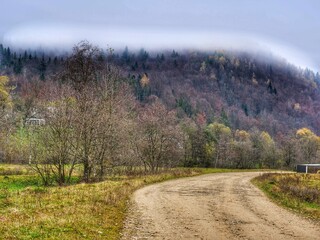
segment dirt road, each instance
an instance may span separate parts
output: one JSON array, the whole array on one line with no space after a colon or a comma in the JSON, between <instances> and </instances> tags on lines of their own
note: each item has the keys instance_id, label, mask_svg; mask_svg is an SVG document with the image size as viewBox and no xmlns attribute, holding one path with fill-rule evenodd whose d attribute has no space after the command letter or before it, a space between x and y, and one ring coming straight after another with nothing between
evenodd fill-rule
<instances>
[{"instance_id":1,"label":"dirt road","mask_svg":"<svg viewBox=\"0 0 320 240\"><path fill-rule=\"evenodd\" d=\"M123 235L123 239L229 239L304 239L320 239L320 226L294 214L270 202L263 193L250 183L250 179L260 173L222 173L175 180L148 186L137 191L133 198L133 202Z\"/></svg>"}]
</instances>

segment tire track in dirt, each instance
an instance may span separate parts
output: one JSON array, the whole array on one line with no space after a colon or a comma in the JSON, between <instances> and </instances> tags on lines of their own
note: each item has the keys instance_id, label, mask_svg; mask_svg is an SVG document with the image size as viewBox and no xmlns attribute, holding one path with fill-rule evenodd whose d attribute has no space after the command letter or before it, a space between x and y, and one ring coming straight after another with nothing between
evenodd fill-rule
<instances>
[{"instance_id":1,"label":"tire track in dirt","mask_svg":"<svg viewBox=\"0 0 320 240\"><path fill-rule=\"evenodd\" d=\"M251 184L250 180L260 173L247 172L249 173L226 173L205 175L189 178L179 179L148 186L135 192L132 200L132 204L123 234L122 239L269 239L302 239L320 239L320 227L313 222L298 216L276 205L268 200L263 193Z\"/></svg>"}]
</instances>

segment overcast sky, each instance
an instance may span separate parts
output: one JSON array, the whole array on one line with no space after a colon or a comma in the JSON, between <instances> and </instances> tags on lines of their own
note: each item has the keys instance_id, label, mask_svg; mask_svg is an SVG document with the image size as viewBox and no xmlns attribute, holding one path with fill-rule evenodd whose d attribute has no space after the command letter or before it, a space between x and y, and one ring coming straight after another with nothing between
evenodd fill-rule
<instances>
[{"instance_id":1,"label":"overcast sky","mask_svg":"<svg viewBox=\"0 0 320 240\"><path fill-rule=\"evenodd\" d=\"M191 48L209 50L217 48L244 50L248 51L259 49L272 52L286 58L291 62L304 67L308 67L316 70L320 70L320 0L270 0L266 1L250 0L120 0L109 1L103 0L1 0L0 27L0 39L2 43L23 47L65 47L69 48L80 41L86 39L102 47L123 48L127 45L131 48L142 48L153 49L157 48L180 49Z\"/></svg>"}]
</instances>

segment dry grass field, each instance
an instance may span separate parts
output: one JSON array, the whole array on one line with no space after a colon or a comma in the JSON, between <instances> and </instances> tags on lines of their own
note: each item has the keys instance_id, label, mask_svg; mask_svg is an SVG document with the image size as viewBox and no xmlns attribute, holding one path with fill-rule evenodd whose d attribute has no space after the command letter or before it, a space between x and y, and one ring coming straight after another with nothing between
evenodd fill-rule
<instances>
[{"instance_id":1,"label":"dry grass field","mask_svg":"<svg viewBox=\"0 0 320 240\"><path fill-rule=\"evenodd\" d=\"M295 211L304 214L305 216L320 220L320 174L299 174L295 173L285 174L266 173L254 179L253 182L255 184L260 188L270 197L278 203Z\"/></svg>"}]
</instances>

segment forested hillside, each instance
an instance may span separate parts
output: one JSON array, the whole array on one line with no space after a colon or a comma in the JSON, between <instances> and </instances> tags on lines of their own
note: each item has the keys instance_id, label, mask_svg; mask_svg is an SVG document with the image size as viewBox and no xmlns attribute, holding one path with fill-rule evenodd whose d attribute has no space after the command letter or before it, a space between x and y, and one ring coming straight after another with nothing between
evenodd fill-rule
<instances>
[{"instance_id":1,"label":"forested hillside","mask_svg":"<svg viewBox=\"0 0 320 240\"><path fill-rule=\"evenodd\" d=\"M253 127L267 131L274 136L278 133L287 133L294 129L308 126L317 133L320 133L320 108L319 95L320 74L307 69L301 69L283 60L271 56L267 57L263 56L236 52L217 51L212 53L188 52L179 53L175 51L159 53L149 53L142 49L138 52L130 52L127 47L122 53L101 52L100 60L109 62L120 68L123 77L133 86L136 98L142 102L148 102L148 96L158 96L169 109L177 109L180 118L187 117L194 118L198 115L204 115L207 123L215 121L222 121L229 126L235 129L243 129L248 130ZM58 56L38 51L25 51L13 52L8 48L4 48L1 44L0 51L2 72L11 76L11 80L20 86L37 78L44 81L55 77L64 66L67 54Z\"/></svg>"},{"instance_id":2,"label":"forested hillside","mask_svg":"<svg viewBox=\"0 0 320 240\"><path fill-rule=\"evenodd\" d=\"M2 157L3 161L26 161L39 157L39 163L43 160L37 146L39 139L55 142L65 140L64 151L59 145L60 156L49 156L57 146L50 145L41 147L41 154L45 155L44 159L55 161L63 156L68 163L84 162L85 170L84 175L87 180L93 175L102 175L107 167L118 165L133 166L142 165L147 169L154 171L163 166L180 166L269 167L290 167L297 162L315 162L319 153L320 114L320 75L307 69L300 69L282 59L264 55L222 51L211 52L183 51L148 52L143 49L137 52L126 49L120 53L110 49L103 51L84 42L75 47L72 54L56 54L39 51L14 51L7 47L0 45L1 75L9 77L2 84L3 91L10 95L3 104L3 124ZM30 117L45 120L46 133L28 133ZM63 131L65 127L80 130L80 135L72 131ZM17 149L15 140L22 145ZM86 142L89 135L92 142ZM37 139L29 139L36 135Z\"/></svg>"},{"instance_id":3,"label":"forested hillside","mask_svg":"<svg viewBox=\"0 0 320 240\"><path fill-rule=\"evenodd\" d=\"M247 54L216 52L211 54L197 53L184 53L180 55L173 51L172 53L152 58L129 58L121 57L128 64L116 62L121 65L133 82L138 79L140 83L135 84L136 94L140 100L146 100L149 95L156 95L170 108L177 108L180 117L189 117L194 118L198 115L204 115L207 123L215 121L220 121L234 129L243 129L248 130L254 127L267 131L274 136L279 133L287 133L291 130L307 126L319 133L320 129L319 114L319 86L320 76L307 69L305 70L299 69L283 60L274 59L262 60L261 56L251 56ZM141 82L144 78L144 73L148 78L148 82L141 88Z\"/></svg>"}]
</instances>

